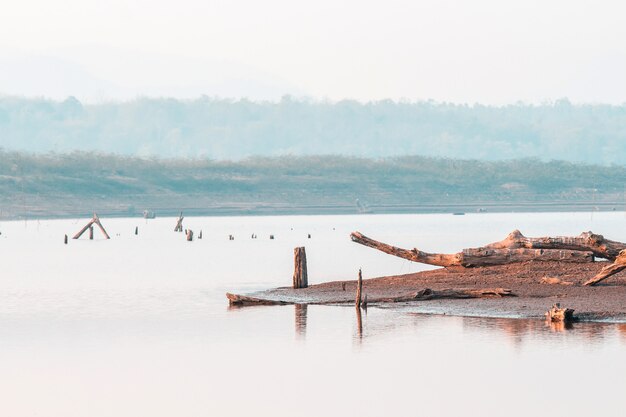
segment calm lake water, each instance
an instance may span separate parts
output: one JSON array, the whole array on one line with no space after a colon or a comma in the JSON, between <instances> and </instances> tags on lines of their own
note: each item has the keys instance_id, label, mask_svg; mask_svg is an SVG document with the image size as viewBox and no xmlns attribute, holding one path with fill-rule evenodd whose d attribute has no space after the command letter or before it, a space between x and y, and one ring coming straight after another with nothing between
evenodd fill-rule
<instances>
[{"instance_id":1,"label":"calm lake water","mask_svg":"<svg viewBox=\"0 0 626 417\"><path fill-rule=\"evenodd\" d=\"M72 240L64 246L63 234L74 235L88 220L0 221L0 416L291 416L367 416L406 415L435 416L591 416L625 416L626 406L621 396L626 391L626 325L579 323L561 332L539 321L421 315L373 308L361 317L360 332L354 307L300 306L229 308L224 293L291 285L293 247L306 245L310 283L355 277L360 266L366 277L413 272L425 268L349 242L349 232L357 230L382 241L429 251L451 252L501 239L516 227L528 236L571 235L590 230L616 240L626 240L626 216L622 213L503 214L306 216L185 218L184 227L203 232L203 239L186 243L183 234L173 232L175 219L101 219L113 239L106 241L95 229L95 240Z\"/></svg>"}]
</instances>

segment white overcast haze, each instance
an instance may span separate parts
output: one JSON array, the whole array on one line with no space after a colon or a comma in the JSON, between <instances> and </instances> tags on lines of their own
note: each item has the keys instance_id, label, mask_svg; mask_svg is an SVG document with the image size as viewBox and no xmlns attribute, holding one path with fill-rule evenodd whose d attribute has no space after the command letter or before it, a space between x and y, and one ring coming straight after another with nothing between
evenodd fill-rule
<instances>
[{"instance_id":1,"label":"white overcast haze","mask_svg":"<svg viewBox=\"0 0 626 417\"><path fill-rule=\"evenodd\" d=\"M206 1L32 0L2 1L0 8L0 94L62 99L72 94L84 102L131 99L140 96L197 97L201 95L275 101L284 95L334 100L429 100L469 103L501 104L517 102L537 103L568 97L573 103L626 103L626 3L618 1L485 1L325 1Z\"/></svg>"}]
</instances>

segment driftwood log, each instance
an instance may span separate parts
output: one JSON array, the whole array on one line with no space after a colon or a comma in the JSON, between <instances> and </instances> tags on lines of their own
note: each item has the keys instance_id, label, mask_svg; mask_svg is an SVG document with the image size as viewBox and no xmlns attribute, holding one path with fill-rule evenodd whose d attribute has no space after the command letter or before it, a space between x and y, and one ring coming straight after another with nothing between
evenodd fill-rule
<instances>
[{"instance_id":1,"label":"driftwood log","mask_svg":"<svg viewBox=\"0 0 626 417\"><path fill-rule=\"evenodd\" d=\"M609 277L620 272L626 268L626 250L622 250L612 264L605 267L594 277L590 279L583 284L586 286L592 286Z\"/></svg>"},{"instance_id":2,"label":"driftwood log","mask_svg":"<svg viewBox=\"0 0 626 417\"><path fill-rule=\"evenodd\" d=\"M539 238L526 237L518 230L513 230L504 240L487 245L486 248L497 249L528 248L526 249L551 249L581 251L589 251L593 253L595 257L611 260L615 260L619 253L626 248L626 243L619 242L606 239L601 235L595 234L591 231L582 233L578 236L574 237L537 237Z\"/></svg>"},{"instance_id":3,"label":"driftwood log","mask_svg":"<svg viewBox=\"0 0 626 417\"><path fill-rule=\"evenodd\" d=\"M392 297L368 298L368 303L388 303L418 301L425 301L437 299L459 299L482 298L512 296L516 296L510 289L500 288L474 289L455 289L433 290L428 288L419 291L396 297ZM231 305L274 305L297 304L314 304L318 305L329 304L345 304L352 302L344 298L328 299L304 302L300 300L296 301L249 296L227 293L226 295Z\"/></svg>"},{"instance_id":4,"label":"driftwood log","mask_svg":"<svg viewBox=\"0 0 626 417\"><path fill-rule=\"evenodd\" d=\"M552 261L585 263L594 261L594 252L589 250L558 249L559 245L555 244L555 248L533 248L517 247L520 241L519 239L507 239L484 247L465 249L461 252L453 254L428 253L421 251L416 248L409 250L386 244L367 237L359 232L352 232L351 237L352 241L404 259L426 264L445 267L455 266L470 267L475 267L499 265L529 261ZM516 233L517 231L509 235L510 237Z\"/></svg>"}]
</instances>

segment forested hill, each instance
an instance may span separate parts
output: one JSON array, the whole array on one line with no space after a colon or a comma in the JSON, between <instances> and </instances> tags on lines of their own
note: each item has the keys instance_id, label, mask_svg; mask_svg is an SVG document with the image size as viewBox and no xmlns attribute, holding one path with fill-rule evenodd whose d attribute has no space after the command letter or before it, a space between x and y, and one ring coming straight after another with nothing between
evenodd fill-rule
<instances>
[{"instance_id":1,"label":"forested hill","mask_svg":"<svg viewBox=\"0 0 626 417\"><path fill-rule=\"evenodd\" d=\"M493 162L412 157L373 159L330 156L255 158L234 162L199 159L142 159L105 154L83 153L38 155L0 151L0 217L85 215L92 211L118 215L138 215L145 209L155 210L159 215L172 214L183 208L187 214L266 214L289 213L427 212L522 210L624 210L626 194L626 166L607 167L555 161L549 162L528 159Z\"/></svg>"},{"instance_id":2,"label":"forested hill","mask_svg":"<svg viewBox=\"0 0 626 417\"><path fill-rule=\"evenodd\" d=\"M92 151L149 157L204 157L214 159L240 159L251 156L309 155L332 154L370 158L410 155L421 155L433 157L490 160L517 158L537 158L546 162L554 159L603 165L616 164L623 165L626 160L626 106L592 105L572 105L567 99L544 105L512 105L500 107L459 105L431 102L405 102L382 101L364 104L352 101L330 102L298 100L287 97L278 103L217 99L203 97L196 100L154 99L143 98L128 102L86 105L73 98L61 102L0 96L0 149L33 152L51 152Z\"/></svg>"}]
</instances>

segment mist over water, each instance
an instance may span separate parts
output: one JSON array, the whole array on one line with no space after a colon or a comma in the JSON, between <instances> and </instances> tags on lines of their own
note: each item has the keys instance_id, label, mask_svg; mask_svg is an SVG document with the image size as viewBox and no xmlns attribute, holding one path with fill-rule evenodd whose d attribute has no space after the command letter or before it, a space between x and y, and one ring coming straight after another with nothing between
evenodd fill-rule
<instances>
[{"instance_id":1,"label":"mist over water","mask_svg":"<svg viewBox=\"0 0 626 417\"><path fill-rule=\"evenodd\" d=\"M577 234L588 229L616 240L626 240L625 213L566 213L536 214L503 214L228 217L188 217L183 227L203 232L203 239L186 242L182 233L173 233L175 219L101 219L112 239L104 240L96 229L94 241L84 238L63 244L63 234L71 236L88 220L1 221L2 287L0 294L0 388L4 394L0 407L1 415L125 416L218 415L356 415L375 416L418 412L427 415L457 416L468 412L468 404L484 416L549 414L557 416L621 415L626 329L623 324L576 323L569 330L546 326L542 321L430 316L373 308L362 314L360 331L354 307L284 306L229 308L224 293L291 285L293 246L307 247L310 283L355 278L359 266L366 277L413 272L425 268L351 243L347 235L354 229L396 245L446 253L500 239L516 227L528 236ZM602 384L586 383L587 395L571 395L573 385L596 380ZM602 394L602 402L591 399Z\"/></svg>"}]
</instances>

